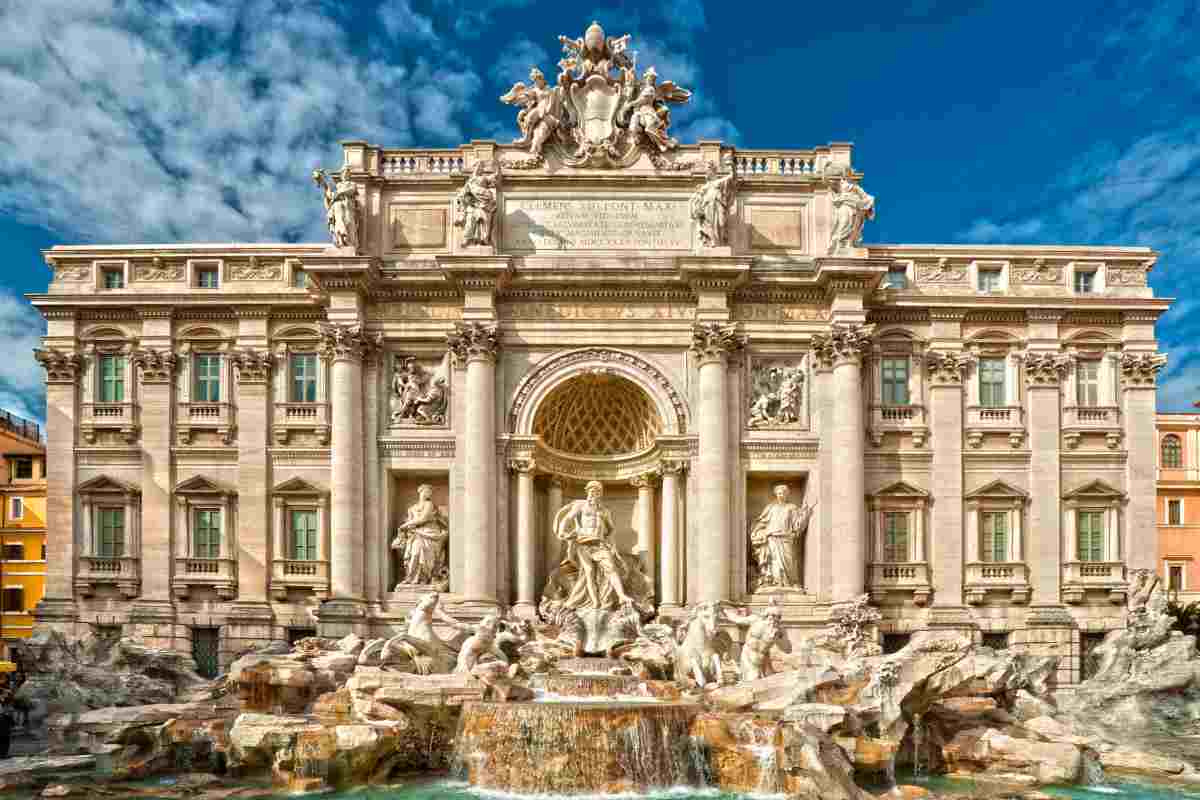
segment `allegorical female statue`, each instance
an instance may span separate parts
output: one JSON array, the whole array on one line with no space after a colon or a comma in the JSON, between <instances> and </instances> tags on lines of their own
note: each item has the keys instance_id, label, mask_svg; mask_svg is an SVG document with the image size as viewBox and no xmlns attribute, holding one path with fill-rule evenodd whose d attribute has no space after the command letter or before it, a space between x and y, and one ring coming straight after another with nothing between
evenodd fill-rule
<instances>
[{"instance_id":1,"label":"allegorical female statue","mask_svg":"<svg viewBox=\"0 0 1200 800\"><path fill-rule=\"evenodd\" d=\"M313 181L322 189L327 215L327 224L334 246L341 248L349 248L357 252L359 247L359 207L356 187L351 180L349 167L345 166L335 182L329 180L323 170L314 170Z\"/></svg>"},{"instance_id":2,"label":"allegorical female statue","mask_svg":"<svg viewBox=\"0 0 1200 800\"><path fill-rule=\"evenodd\" d=\"M849 179L841 178L832 197L833 213L830 242L827 254L834 254L846 249L856 247L861 243L863 226L867 219L873 219L875 215L875 198Z\"/></svg>"},{"instance_id":3,"label":"allegorical female statue","mask_svg":"<svg viewBox=\"0 0 1200 800\"><path fill-rule=\"evenodd\" d=\"M755 591L767 588L800 588L802 584L803 565L800 553L803 537L807 529L812 511L810 506L800 507L788 501L790 490L787 485L781 484L774 488L775 500L764 508L751 528L750 537L756 574L753 587Z\"/></svg>"},{"instance_id":4,"label":"allegorical female statue","mask_svg":"<svg viewBox=\"0 0 1200 800\"><path fill-rule=\"evenodd\" d=\"M423 483L418 489L418 501L408 509L406 521L398 527L391 548L401 554L401 574L400 585L436 585L445 583L447 576L447 542L449 534L448 521L432 500L433 487Z\"/></svg>"},{"instance_id":5,"label":"allegorical female statue","mask_svg":"<svg viewBox=\"0 0 1200 800\"><path fill-rule=\"evenodd\" d=\"M456 215L455 224L463 228L462 240L464 245L491 245L494 217L498 206L497 193L498 174L491 174L486 171L484 162L476 162L471 175L456 196Z\"/></svg>"},{"instance_id":6,"label":"allegorical female statue","mask_svg":"<svg viewBox=\"0 0 1200 800\"><path fill-rule=\"evenodd\" d=\"M735 177L732 173L725 176L720 176L716 164L709 162L706 183L692 195L690 206L690 215L698 224L698 229L703 245L707 247L718 247L728 243L728 219L735 193Z\"/></svg>"}]
</instances>

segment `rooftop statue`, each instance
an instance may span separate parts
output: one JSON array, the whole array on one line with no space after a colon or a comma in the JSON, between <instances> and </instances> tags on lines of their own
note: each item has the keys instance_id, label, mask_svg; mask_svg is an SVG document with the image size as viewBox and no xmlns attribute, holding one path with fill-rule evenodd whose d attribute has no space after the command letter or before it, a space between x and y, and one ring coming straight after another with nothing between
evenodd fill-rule
<instances>
[{"instance_id":1,"label":"rooftop statue","mask_svg":"<svg viewBox=\"0 0 1200 800\"><path fill-rule=\"evenodd\" d=\"M698 223L698 229L702 244L706 247L717 247L729 244L728 237L728 222L736 189L736 178L734 174L720 175L716 163L708 162L706 182L693 194L690 203L690 217Z\"/></svg>"},{"instance_id":2,"label":"rooftop statue","mask_svg":"<svg viewBox=\"0 0 1200 800\"><path fill-rule=\"evenodd\" d=\"M327 223L334 247L352 249L356 254L360 250L360 209L355 185L351 179L349 167L345 166L335 181L331 181L323 170L315 170L313 174L314 183L322 190L327 214Z\"/></svg>"},{"instance_id":3,"label":"rooftop statue","mask_svg":"<svg viewBox=\"0 0 1200 800\"><path fill-rule=\"evenodd\" d=\"M843 177L837 180L832 198L833 210L832 226L828 254L833 255L861 246L863 225L867 219L875 219L875 198L849 179Z\"/></svg>"},{"instance_id":4,"label":"rooftop statue","mask_svg":"<svg viewBox=\"0 0 1200 800\"><path fill-rule=\"evenodd\" d=\"M559 37L563 52L555 84L551 87L537 67L530 71L530 85L518 81L500 100L521 108L516 119L522 136L513 142L528 149L529 158L506 162L504 166L517 169L535 168L544 162L546 147L559 147L563 162L570 166L629 166L645 151L657 167L667 169L691 169L692 162L670 162L662 155L677 148L677 140L669 135L670 105L689 101L691 93L668 80L660 81L652 66L638 79L636 60L628 49L631 36L608 37L599 23L593 22L581 38Z\"/></svg>"}]
</instances>

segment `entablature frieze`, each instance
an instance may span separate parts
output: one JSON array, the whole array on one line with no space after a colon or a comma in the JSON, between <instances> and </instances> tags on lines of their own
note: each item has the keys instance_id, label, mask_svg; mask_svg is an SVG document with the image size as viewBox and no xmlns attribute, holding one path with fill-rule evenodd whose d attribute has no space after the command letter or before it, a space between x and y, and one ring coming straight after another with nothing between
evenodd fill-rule
<instances>
[{"instance_id":1,"label":"entablature frieze","mask_svg":"<svg viewBox=\"0 0 1200 800\"><path fill-rule=\"evenodd\" d=\"M377 447L381 457L402 458L421 458L453 460L455 456L456 446L455 438L449 437L430 438L425 437L416 437L403 439L383 438L378 440Z\"/></svg>"}]
</instances>

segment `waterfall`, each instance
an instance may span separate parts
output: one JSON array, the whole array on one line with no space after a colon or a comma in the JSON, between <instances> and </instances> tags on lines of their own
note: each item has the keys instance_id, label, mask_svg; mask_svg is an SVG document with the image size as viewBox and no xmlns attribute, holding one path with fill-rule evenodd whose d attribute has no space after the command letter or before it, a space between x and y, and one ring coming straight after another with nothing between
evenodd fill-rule
<instances>
[{"instance_id":1,"label":"waterfall","mask_svg":"<svg viewBox=\"0 0 1200 800\"><path fill-rule=\"evenodd\" d=\"M753 749L757 756L759 769L759 777L755 792L759 794L779 794L783 789L781 785L781 775L778 763L778 756L776 748L771 745L757 745Z\"/></svg>"},{"instance_id":2,"label":"waterfall","mask_svg":"<svg viewBox=\"0 0 1200 800\"><path fill-rule=\"evenodd\" d=\"M1089 786L1096 786L1106 784L1106 777L1103 768L1098 759L1089 751L1085 751L1083 755L1082 776L1082 784Z\"/></svg>"},{"instance_id":3,"label":"waterfall","mask_svg":"<svg viewBox=\"0 0 1200 800\"><path fill-rule=\"evenodd\" d=\"M924 733L922 717L920 714L913 714L913 721L912 739L913 749L913 773L915 777L919 777L924 774L921 762L921 758L924 742Z\"/></svg>"}]
</instances>

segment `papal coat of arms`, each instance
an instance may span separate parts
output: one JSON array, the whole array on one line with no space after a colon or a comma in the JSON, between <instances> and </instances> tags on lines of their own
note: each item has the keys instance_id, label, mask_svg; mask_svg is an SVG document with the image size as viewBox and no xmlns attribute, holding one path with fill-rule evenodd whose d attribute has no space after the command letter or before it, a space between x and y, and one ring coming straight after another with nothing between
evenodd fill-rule
<instances>
[{"instance_id":1,"label":"papal coat of arms","mask_svg":"<svg viewBox=\"0 0 1200 800\"><path fill-rule=\"evenodd\" d=\"M559 37L564 53L554 87L548 84L543 73L535 67L530 71L530 85L518 81L500 101L520 107L517 120L522 136L513 143L526 147L532 157L504 164L513 168L531 168L542 164L547 146L560 149L564 163L573 166L629 166L645 151L658 168L690 168L690 164L672 164L662 155L677 148L677 141L669 135L670 105L687 102L692 94L670 81L659 81L653 66L638 77L635 59L627 48L631 36L607 37L600 25L594 21L581 38Z\"/></svg>"}]
</instances>

